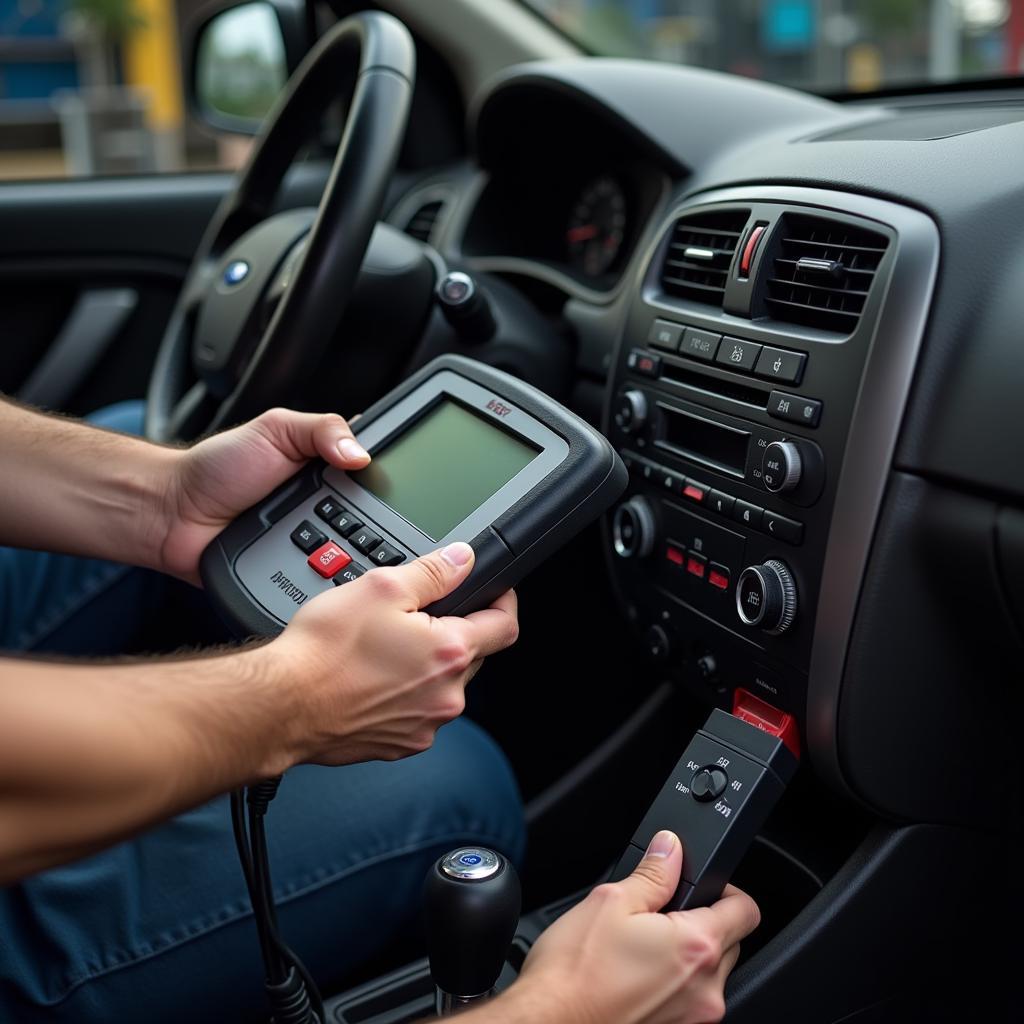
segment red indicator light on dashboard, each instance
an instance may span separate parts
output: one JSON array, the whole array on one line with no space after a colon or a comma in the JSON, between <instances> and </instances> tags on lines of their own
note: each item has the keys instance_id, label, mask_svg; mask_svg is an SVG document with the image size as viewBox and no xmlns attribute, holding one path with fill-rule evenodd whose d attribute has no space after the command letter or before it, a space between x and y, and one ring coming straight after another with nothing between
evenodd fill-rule
<instances>
[{"instance_id":1,"label":"red indicator light on dashboard","mask_svg":"<svg viewBox=\"0 0 1024 1024\"><path fill-rule=\"evenodd\" d=\"M729 586L729 576L715 569L711 569L708 578L708 582L713 586L721 590L727 590Z\"/></svg>"},{"instance_id":2,"label":"red indicator light on dashboard","mask_svg":"<svg viewBox=\"0 0 1024 1024\"><path fill-rule=\"evenodd\" d=\"M792 715L764 701L747 690L738 687L734 692L732 714L736 717L772 735L779 737L798 759L800 755L800 744L797 723Z\"/></svg>"},{"instance_id":3,"label":"red indicator light on dashboard","mask_svg":"<svg viewBox=\"0 0 1024 1024\"><path fill-rule=\"evenodd\" d=\"M683 567L685 559L683 551L670 545L666 547L665 556L668 561L679 567Z\"/></svg>"},{"instance_id":4,"label":"red indicator light on dashboard","mask_svg":"<svg viewBox=\"0 0 1024 1024\"><path fill-rule=\"evenodd\" d=\"M682 493L685 497L691 500L699 503L704 501L708 488L702 485L689 483L684 486Z\"/></svg>"},{"instance_id":5,"label":"red indicator light on dashboard","mask_svg":"<svg viewBox=\"0 0 1024 1024\"><path fill-rule=\"evenodd\" d=\"M690 556L687 561L686 569L688 573L702 579L705 574L706 568L705 563L696 557Z\"/></svg>"},{"instance_id":6,"label":"red indicator light on dashboard","mask_svg":"<svg viewBox=\"0 0 1024 1024\"><path fill-rule=\"evenodd\" d=\"M766 229L767 224L757 224L752 229L748 237L742 253L739 269L739 277L744 278L749 277L750 269L760 241Z\"/></svg>"}]
</instances>

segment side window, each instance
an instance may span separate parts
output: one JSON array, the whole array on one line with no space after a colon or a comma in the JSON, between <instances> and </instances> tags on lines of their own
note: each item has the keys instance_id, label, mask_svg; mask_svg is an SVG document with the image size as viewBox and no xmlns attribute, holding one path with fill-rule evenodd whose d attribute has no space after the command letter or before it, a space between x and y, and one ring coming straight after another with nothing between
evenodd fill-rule
<instances>
[{"instance_id":1,"label":"side window","mask_svg":"<svg viewBox=\"0 0 1024 1024\"><path fill-rule=\"evenodd\" d=\"M187 115L183 87L183 25L191 20L204 0L0 0L0 179L58 178L142 174L238 167L251 144L247 137L201 126ZM268 30L273 15L268 4L253 3L232 11L235 20L207 43L215 52L206 84L211 104L239 117L260 116L273 100L285 77L283 51L275 52L280 37Z\"/></svg>"}]
</instances>

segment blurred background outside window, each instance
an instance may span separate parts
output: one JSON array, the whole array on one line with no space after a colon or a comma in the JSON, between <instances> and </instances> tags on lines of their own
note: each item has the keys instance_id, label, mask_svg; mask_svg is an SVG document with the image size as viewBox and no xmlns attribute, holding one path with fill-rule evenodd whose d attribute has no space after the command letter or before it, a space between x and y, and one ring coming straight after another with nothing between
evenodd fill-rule
<instances>
[{"instance_id":1,"label":"blurred background outside window","mask_svg":"<svg viewBox=\"0 0 1024 1024\"><path fill-rule=\"evenodd\" d=\"M238 167L252 143L247 138L201 128L186 114L183 87L182 29L206 0L0 0L0 179L57 178L72 176L111 175ZM236 51L221 52L217 81L204 83L230 106L233 80L247 81L254 66L280 57L249 45L247 41L260 34L240 31ZM252 19L272 17L268 6L253 5Z\"/></svg>"},{"instance_id":2,"label":"blurred background outside window","mask_svg":"<svg viewBox=\"0 0 1024 1024\"><path fill-rule=\"evenodd\" d=\"M182 29L206 0L0 0L0 179L108 175L238 167L251 144L248 139L199 127L186 113L182 87ZM885 87L1024 73L1024 0L523 0L592 52L685 63L761 78L820 93L869 91ZM272 79L283 56L257 43L269 34L258 19L272 17L268 6L256 3L240 10L220 38L215 72L198 83L213 107L232 114L235 94L252 96L251 82Z\"/></svg>"},{"instance_id":3,"label":"blurred background outside window","mask_svg":"<svg viewBox=\"0 0 1024 1024\"><path fill-rule=\"evenodd\" d=\"M897 86L1024 73L1024 0L523 0L595 53L655 59L718 69L821 93L868 91Z\"/></svg>"}]
</instances>

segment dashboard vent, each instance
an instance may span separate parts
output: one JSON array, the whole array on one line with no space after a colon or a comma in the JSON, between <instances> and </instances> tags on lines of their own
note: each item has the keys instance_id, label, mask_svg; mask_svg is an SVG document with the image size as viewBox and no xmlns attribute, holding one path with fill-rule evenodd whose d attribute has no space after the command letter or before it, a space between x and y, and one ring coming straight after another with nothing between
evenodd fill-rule
<instances>
[{"instance_id":1,"label":"dashboard vent","mask_svg":"<svg viewBox=\"0 0 1024 1024\"><path fill-rule=\"evenodd\" d=\"M847 334L856 328L880 262L888 246L888 240L884 235L833 220L789 214L782 224L781 239L767 285L765 300L773 316L780 320Z\"/></svg>"},{"instance_id":2,"label":"dashboard vent","mask_svg":"<svg viewBox=\"0 0 1024 1024\"><path fill-rule=\"evenodd\" d=\"M749 210L732 209L702 212L686 216L677 221L673 229L661 274L661 285L667 293L721 308L730 266L742 232L749 216Z\"/></svg>"},{"instance_id":3,"label":"dashboard vent","mask_svg":"<svg viewBox=\"0 0 1024 1024\"><path fill-rule=\"evenodd\" d=\"M410 216L403 229L405 233L425 243L429 242L434 227L443 208L443 200L434 200L423 204Z\"/></svg>"}]
</instances>

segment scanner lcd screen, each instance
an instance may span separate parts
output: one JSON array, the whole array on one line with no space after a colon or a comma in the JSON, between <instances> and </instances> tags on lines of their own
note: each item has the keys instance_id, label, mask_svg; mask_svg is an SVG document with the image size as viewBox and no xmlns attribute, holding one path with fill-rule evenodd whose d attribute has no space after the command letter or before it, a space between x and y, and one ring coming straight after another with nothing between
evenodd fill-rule
<instances>
[{"instance_id":1,"label":"scanner lcd screen","mask_svg":"<svg viewBox=\"0 0 1024 1024\"><path fill-rule=\"evenodd\" d=\"M432 539L439 541L537 457L538 449L450 399L444 399L373 455L372 463L364 470L350 473L352 479Z\"/></svg>"}]
</instances>

